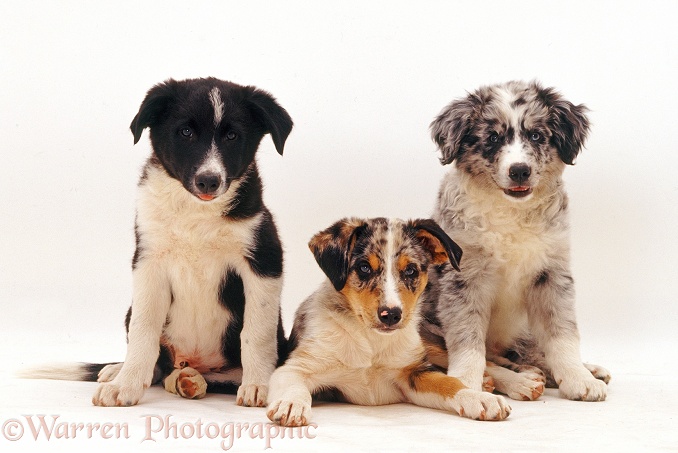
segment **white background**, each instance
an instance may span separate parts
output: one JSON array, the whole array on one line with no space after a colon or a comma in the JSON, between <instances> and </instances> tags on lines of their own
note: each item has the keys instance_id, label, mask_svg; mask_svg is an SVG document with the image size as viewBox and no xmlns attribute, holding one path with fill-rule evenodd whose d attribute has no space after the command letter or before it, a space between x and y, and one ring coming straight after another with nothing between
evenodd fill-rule
<instances>
[{"instance_id":1,"label":"white background","mask_svg":"<svg viewBox=\"0 0 678 453\"><path fill-rule=\"evenodd\" d=\"M677 322L678 208L676 109L678 102L678 3L610 1L523 2L350 2L41 2L20 1L0 3L0 333L5 364L12 366L54 359L91 361L122 360L125 351L123 317L130 302L135 190L140 168L150 151L147 132L135 147L128 126L149 87L168 78L213 76L266 89L287 109L296 124L280 158L267 137L258 151L267 204L275 216L285 248L284 320L289 332L295 308L323 278L305 244L315 232L344 216L429 217L444 168L439 163L427 126L444 105L481 85L515 79L537 79L560 90L571 102L587 104L593 129L577 165L566 169L565 178L571 201L572 253L583 358L609 367L613 374L610 399L624 400L623 388L637 395L637 385L619 385L616 395L614 376L636 376L638 385L646 387L642 376L661 377L676 369ZM6 396L32 387L16 382L4 388ZM78 388L85 400L93 387ZM675 424L673 416L661 420Z\"/></svg>"}]
</instances>

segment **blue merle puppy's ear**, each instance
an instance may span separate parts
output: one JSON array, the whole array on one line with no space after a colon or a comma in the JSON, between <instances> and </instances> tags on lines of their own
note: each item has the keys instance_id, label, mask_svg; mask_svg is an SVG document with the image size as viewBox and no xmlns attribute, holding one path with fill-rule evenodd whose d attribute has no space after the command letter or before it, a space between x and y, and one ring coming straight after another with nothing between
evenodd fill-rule
<instances>
[{"instance_id":1,"label":"blue merle puppy's ear","mask_svg":"<svg viewBox=\"0 0 678 453\"><path fill-rule=\"evenodd\" d=\"M440 265L448 262L458 271L460 270L459 266L462 256L462 248L452 240L436 222L430 219L418 219L409 222L408 227L412 229L416 238L420 241L424 248L428 250L431 255L433 264Z\"/></svg>"},{"instance_id":2,"label":"blue merle puppy's ear","mask_svg":"<svg viewBox=\"0 0 678 453\"><path fill-rule=\"evenodd\" d=\"M565 99L556 91L552 88L543 88L539 87L538 90L540 97L549 109L550 114L548 122L549 127L552 133L551 140L551 145L556 148L562 161L568 165L572 165L583 147L590 129L590 123L586 114L589 110L584 104L575 105Z\"/></svg>"},{"instance_id":3,"label":"blue merle puppy's ear","mask_svg":"<svg viewBox=\"0 0 678 453\"><path fill-rule=\"evenodd\" d=\"M430 125L431 136L441 152L441 156L440 160L443 165L450 164L458 157L460 150L467 135L471 132L473 116L478 103L478 97L470 93L466 98L455 100L446 106L433 121Z\"/></svg>"},{"instance_id":4,"label":"blue merle puppy's ear","mask_svg":"<svg viewBox=\"0 0 678 453\"><path fill-rule=\"evenodd\" d=\"M130 124L130 128L134 137L134 145L138 142L145 128L154 126L160 120L170 104L175 99L177 82L171 78L166 81L156 85L148 91L146 96L141 105L138 112Z\"/></svg>"},{"instance_id":5,"label":"blue merle puppy's ear","mask_svg":"<svg viewBox=\"0 0 678 453\"><path fill-rule=\"evenodd\" d=\"M253 87L248 87L252 91L249 100L252 114L261 124L267 133L270 133L277 151L281 156L283 153L284 145L293 127L293 122L290 116L284 108L278 104L274 97L267 92Z\"/></svg>"},{"instance_id":6,"label":"blue merle puppy's ear","mask_svg":"<svg viewBox=\"0 0 678 453\"><path fill-rule=\"evenodd\" d=\"M348 277L350 260L353 247L358 236L366 228L366 222L360 219L351 218L340 220L328 228L320 232L313 236L309 243L309 247L313 253L318 264L325 274L329 279L337 291L341 291L344 287Z\"/></svg>"}]
</instances>

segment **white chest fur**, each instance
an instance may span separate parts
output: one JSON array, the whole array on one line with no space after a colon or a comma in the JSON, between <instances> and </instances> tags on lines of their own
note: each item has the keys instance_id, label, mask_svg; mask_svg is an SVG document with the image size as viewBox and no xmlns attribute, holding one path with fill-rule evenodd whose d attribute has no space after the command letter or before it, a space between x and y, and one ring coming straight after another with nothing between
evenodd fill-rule
<instances>
[{"instance_id":1,"label":"white chest fur","mask_svg":"<svg viewBox=\"0 0 678 453\"><path fill-rule=\"evenodd\" d=\"M173 350L176 364L184 360L194 368L204 371L225 366L222 351L222 338L233 315L219 302L219 294L222 283L229 270L239 273L251 272L245 257L251 245L254 230L261 220L261 216L236 221L225 218L221 215L228 203L228 193L213 202L202 202L188 193L179 182L171 178L162 170L151 167L139 188L137 219L137 228L140 238L140 253L138 266L155 266L170 289L172 299L161 341Z\"/></svg>"}]
</instances>

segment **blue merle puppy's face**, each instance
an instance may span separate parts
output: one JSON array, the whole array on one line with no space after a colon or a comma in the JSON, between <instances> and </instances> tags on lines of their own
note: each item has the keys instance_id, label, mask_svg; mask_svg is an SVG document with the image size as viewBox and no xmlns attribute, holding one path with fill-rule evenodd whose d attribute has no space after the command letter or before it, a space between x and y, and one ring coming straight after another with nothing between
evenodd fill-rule
<instances>
[{"instance_id":1,"label":"blue merle puppy's face","mask_svg":"<svg viewBox=\"0 0 678 453\"><path fill-rule=\"evenodd\" d=\"M575 106L551 88L542 88L538 83L510 82L505 84L482 87L462 99L454 101L445 108L431 125L432 136L442 152L441 162L445 165L454 161L459 170L490 190L502 191L511 200L527 200L543 181L555 181L552 175L559 175L563 171L565 164L572 164L580 151L588 133L589 125L585 105Z\"/></svg>"}]
</instances>

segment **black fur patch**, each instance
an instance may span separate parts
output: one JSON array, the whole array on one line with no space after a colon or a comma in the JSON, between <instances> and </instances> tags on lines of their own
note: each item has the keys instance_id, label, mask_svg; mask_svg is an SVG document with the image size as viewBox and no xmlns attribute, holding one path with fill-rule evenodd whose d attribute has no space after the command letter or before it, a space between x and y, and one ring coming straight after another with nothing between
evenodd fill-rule
<instances>
[{"instance_id":1,"label":"black fur patch","mask_svg":"<svg viewBox=\"0 0 678 453\"><path fill-rule=\"evenodd\" d=\"M542 286L548 283L550 276L548 271L544 270L537 277L534 284L536 286Z\"/></svg>"},{"instance_id":2,"label":"black fur patch","mask_svg":"<svg viewBox=\"0 0 678 453\"><path fill-rule=\"evenodd\" d=\"M277 278L282 275L283 267L283 254L282 247L273 218L269 211L266 208L263 212L263 218L257 230L254 234L255 237L254 246L246 257L254 273L261 277L268 277Z\"/></svg>"},{"instance_id":3,"label":"black fur patch","mask_svg":"<svg viewBox=\"0 0 678 453\"><path fill-rule=\"evenodd\" d=\"M229 210L222 214L235 219L243 219L252 217L265 209L263 204L262 197L263 190L261 180L258 173L257 167L253 166L241 179L241 184L237 190Z\"/></svg>"},{"instance_id":4,"label":"black fur patch","mask_svg":"<svg viewBox=\"0 0 678 453\"><path fill-rule=\"evenodd\" d=\"M233 271L229 270L223 280L219 293L219 301L231 314L232 318L224 334L222 342L222 353L229 366L241 366L241 342L240 335L243 327L245 298L243 281L239 275Z\"/></svg>"}]
</instances>

